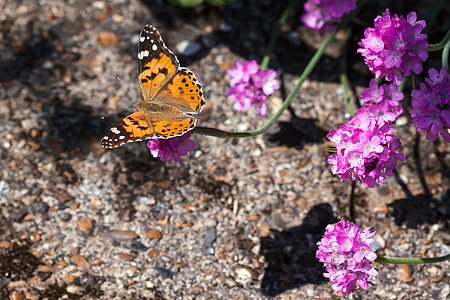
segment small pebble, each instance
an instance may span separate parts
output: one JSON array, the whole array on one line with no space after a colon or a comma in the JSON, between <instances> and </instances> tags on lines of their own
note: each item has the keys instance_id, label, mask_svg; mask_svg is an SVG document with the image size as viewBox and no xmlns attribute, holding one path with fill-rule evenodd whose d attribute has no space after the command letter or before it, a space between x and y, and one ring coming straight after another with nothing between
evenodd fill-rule
<instances>
[{"instance_id":1,"label":"small pebble","mask_svg":"<svg viewBox=\"0 0 450 300\"><path fill-rule=\"evenodd\" d=\"M84 218L80 218L77 222L78 229L83 233L87 235L91 235L94 229L95 223L94 219L89 217L82 217Z\"/></svg>"},{"instance_id":2,"label":"small pebble","mask_svg":"<svg viewBox=\"0 0 450 300\"><path fill-rule=\"evenodd\" d=\"M138 269L136 266L133 266L129 267L126 271L127 276L132 277L135 275Z\"/></svg>"},{"instance_id":3,"label":"small pebble","mask_svg":"<svg viewBox=\"0 0 450 300\"><path fill-rule=\"evenodd\" d=\"M147 234L147 235L150 239L154 239L159 240L162 238L162 235L160 231L156 229L145 229L145 231Z\"/></svg>"},{"instance_id":4,"label":"small pebble","mask_svg":"<svg viewBox=\"0 0 450 300\"><path fill-rule=\"evenodd\" d=\"M374 237L375 241L375 242L370 245L370 249L375 252L385 248L386 244L386 243L382 236L377 233Z\"/></svg>"},{"instance_id":5,"label":"small pebble","mask_svg":"<svg viewBox=\"0 0 450 300\"><path fill-rule=\"evenodd\" d=\"M136 258L137 254L137 253L132 252L134 253L120 253L119 255L122 260L127 261L132 261Z\"/></svg>"},{"instance_id":6,"label":"small pebble","mask_svg":"<svg viewBox=\"0 0 450 300\"><path fill-rule=\"evenodd\" d=\"M76 278L77 277L73 275L69 275L63 278L63 280L64 282L69 284L74 282Z\"/></svg>"},{"instance_id":7,"label":"small pebble","mask_svg":"<svg viewBox=\"0 0 450 300\"><path fill-rule=\"evenodd\" d=\"M82 284L90 285L94 285L97 284L97 280L94 276L90 275L87 275L82 278Z\"/></svg>"},{"instance_id":8,"label":"small pebble","mask_svg":"<svg viewBox=\"0 0 450 300\"><path fill-rule=\"evenodd\" d=\"M147 289L152 289L156 286L150 281L146 281L146 283L145 284Z\"/></svg>"},{"instance_id":9,"label":"small pebble","mask_svg":"<svg viewBox=\"0 0 450 300\"><path fill-rule=\"evenodd\" d=\"M83 270L86 271L90 269L90 266L86 259L81 255L75 255L71 257L70 262L76 265Z\"/></svg>"},{"instance_id":10,"label":"small pebble","mask_svg":"<svg viewBox=\"0 0 450 300\"><path fill-rule=\"evenodd\" d=\"M133 210L129 208L127 209L126 209L119 211L119 219L122 221L128 222L132 221L133 214Z\"/></svg>"},{"instance_id":11,"label":"small pebble","mask_svg":"<svg viewBox=\"0 0 450 300\"><path fill-rule=\"evenodd\" d=\"M83 288L75 285L69 285L66 289L67 293L74 294L81 294L83 292Z\"/></svg>"},{"instance_id":12,"label":"small pebble","mask_svg":"<svg viewBox=\"0 0 450 300\"><path fill-rule=\"evenodd\" d=\"M194 295L198 295L204 292L204 289L200 286L195 286L191 288L190 288L188 292L188 294Z\"/></svg>"},{"instance_id":13,"label":"small pebble","mask_svg":"<svg viewBox=\"0 0 450 300\"><path fill-rule=\"evenodd\" d=\"M140 237L135 232L127 230L113 230L109 232L106 235L112 239L119 242L124 241L132 241L137 239Z\"/></svg>"},{"instance_id":14,"label":"small pebble","mask_svg":"<svg viewBox=\"0 0 450 300\"><path fill-rule=\"evenodd\" d=\"M160 250L154 249L150 250L147 254L147 256L151 257L154 256L158 256L160 252Z\"/></svg>"},{"instance_id":15,"label":"small pebble","mask_svg":"<svg viewBox=\"0 0 450 300\"><path fill-rule=\"evenodd\" d=\"M192 42L185 40L176 45L178 52L185 56L192 56L198 53L201 49L201 44L197 42Z\"/></svg>"},{"instance_id":16,"label":"small pebble","mask_svg":"<svg viewBox=\"0 0 450 300\"><path fill-rule=\"evenodd\" d=\"M107 31L102 31L104 32L100 32L97 36L98 42L103 46L112 46L116 44L119 40L119 39L115 33Z\"/></svg>"},{"instance_id":17,"label":"small pebble","mask_svg":"<svg viewBox=\"0 0 450 300\"><path fill-rule=\"evenodd\" d=\"M202 247L202 251L204 255L212 255L216 252L215 251L212 245L215 241L217 237L216 228L214 227L208 227L205 233L205 235L202 242L203 242Z\"/></svg>"},{"instance_id":18,"label":"small pebble","mask_svg":"<svg viewBox=\"0 0 450 300\"><path fill-rule=\"evenodd\" d=\"M143 205L152 206L156 204L156 200L154 198L144 197L146 196L141 196L137 198L138 203L141 205Z\"/></svg>"},{"instance_id":19,"label":"small pebble","mask_svg":"<svg viewBox=\"0 0 450 300\"><path fill-rule=\"evenodd\" d=\"M400 266L402 267L400 269L399 267L398 273L396 277L399 280L403 282L410 282L414 280L412 267L409 265L404 264Z\"/></svg>"},{"instance_id":20,"label":"small pebble","mask_svg":"<svg viewBox=\"0 0 450 300\"><path fill-rule=\"evenodd\" d=\"M8 241L5 240L1 241L0 242L0 248L7 249L9 249L11 245L12 244Z\"/></svg>"},{"instance_id":21,"label":"small pebble","mask_svg":"<svg viewBox=\"0 0 450 300\"><path fill-rule=\"evenodd\" d=\"M246 267L240 266L241 267L237 267L234 272L234 278L236 282L242 285L248 285L252 280L252 274L251 270Z\"/></svg>"},{"instance_id":22,"label":"small pebble","mask_svg":"<svg viewBox=\"0 0 450 300\"><path fill-rule=\"evenodd\" d=\"M9 299L12 300L20 300L22 299L21 295L16 291L14 291L10 294Z\"/></svg>"}]
</instances>

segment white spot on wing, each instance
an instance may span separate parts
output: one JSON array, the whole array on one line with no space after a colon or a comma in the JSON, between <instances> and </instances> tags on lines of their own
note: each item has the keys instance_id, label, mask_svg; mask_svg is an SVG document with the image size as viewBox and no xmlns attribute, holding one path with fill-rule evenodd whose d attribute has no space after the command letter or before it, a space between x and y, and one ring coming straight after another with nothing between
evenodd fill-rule
<instances>
[{"instance_id":1,"label":"white spot on wing","mask_svg":"<svg viewBox=\"0 0 450 300\"><path fill-rule=\"evenodd\" d=\"M157 46L156 44L153 44L152 49L154 51L156 51L158 47Z\"/></svg>"},{"instance_id":2,"label":"white spot on wing","mask_svg":"<svg viewBox=\"0 0 450 300\"><path fill-rule=\"evenodd\" d=\"M120 129L119 131L116 127L112 127L114 128L111 128L111 132L113 132L115 134L120 134Z\"/></svg>"}]
</instances>

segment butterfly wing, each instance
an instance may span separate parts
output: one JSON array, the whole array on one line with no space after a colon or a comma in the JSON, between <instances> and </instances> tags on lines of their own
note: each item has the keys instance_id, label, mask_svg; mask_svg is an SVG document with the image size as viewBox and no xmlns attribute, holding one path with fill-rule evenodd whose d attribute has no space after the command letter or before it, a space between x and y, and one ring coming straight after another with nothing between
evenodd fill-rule
<instances>
[{"instance_id":1,"label":"butterfly wing","mask_svg":"<svg viewBox=\"0 0 450 300\"><path fill-rule=\"evenodd\" d=\"M138 62L139 82L144 100L153 100L158 93L175 75L179 69L179 64L178 60L171 50L166 47L157 29L150 25L146 25L142 31L141 31L138 48Z\"/></svg>"},{"instance_id":2,"label":"butterfly wing","mask_svg":"<svg viewBox=\"0 0 450 300\"><path fill-rule=\"evenodd\" d=\"M160 92L155 100L158 104L159 100L166 105L171 105L179 109L181 112L191 114L196 114L200 112L205 103L203 96L202 88L200 84L197 80L193 72L192 72L186 68L181 68L174 77L168 82L167 87Z\"/></svg>"},{"instance_id":3,"label":"butterfly wing","mask_svg":"<svg viewBox=\"0 0 450 300\"><path fill-rule=\"evenodd\" d=\"M197 120L196 118L185 114L170 115L158 113L150 113L150 121L154 130L155 136L160 139L166 139L182 135L188 131L192 130L195 127Z\"/></svg>"},{"instance_id":4,"label":"butterfly wing","mask_svg":"<svg viewBox=\"0 0 450 300\"><path fill-rule=\"evenodd\" d=\"M105 148L116 148L126 143L130 142L139 141L150 138L154 135L154 131L153 127L149 121L148 114L142 111L138 111L126 117L116 126L111 128L105 136L101 139L101 145Z\"/></svg>"}]
</instances>

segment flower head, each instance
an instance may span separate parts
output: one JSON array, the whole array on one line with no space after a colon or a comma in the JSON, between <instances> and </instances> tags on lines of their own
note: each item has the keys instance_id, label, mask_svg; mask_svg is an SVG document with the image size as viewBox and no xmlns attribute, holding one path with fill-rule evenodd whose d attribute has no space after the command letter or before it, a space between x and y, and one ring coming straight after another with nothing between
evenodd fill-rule
<instances>
[{"instance_id":1,"label":"flower head","mask_svg":"<svg viewBox=\"0 0 450 300\"><path fill-rule=\"evenodd\" d=\"M185 135L173 137L169 139L159 139L155 137L150 139L148 143L148 147L153 157L157 158L158 156L162 161L166 161L172 159L176 162L178 162L181 160L181 156L186 156L188 151L193 150L196 144L190 139L190 132L183 134Z\"/></svg>"},{"instance_id":2,"label":"flower head","mask_svg":"<svg viewBox=\"0 0 450 300\"><path fill-rule=\"evenodd\" d=\"M398 91L398 86L394 84L384 84L379 87L375 79L372 79L369 84L369 88L367 88L361 92L361 102L364 102L364 106L356 112L356 116L368 115L369 116L381 116L386 121L390 123L396 120L397 117L400 116L403 110L399 102L404 96L402 92Z\"/></svg>"},{"instance_id":3,"label":"flower head","mask_svg":"<svg viewBox=\"0 0 450 300\"><path fill-rule=\"evenodd\" d=\"M322 33L334 30L341 20L344 14L348 13L353 10L356 6L357 0L308 0L304 5L305 14L301 18L302 22L309 28L314 30L318 30Z\"/></svg>"},{"instance_id":4,"label":"flower head","mask_svg":"<svg viewBox=\"0 0 450 300\"><path fill-rule=\"evenodd\" d=\"M402 15L400 17L395 14L391 17L388 8L385 13L374 20L374 28L367 28L364 33L364 37L358 44L363 47L356 51L363 56L368 67L374 73L376 77L384 77L388 81L394 81L395 84L400 85L402 78L402 73L407 76L412 72L418 74L422 72L422 62L428 58L428 54L424 51L428 46L426 34L420 33L426 25L424 20L417 21L417 16L415 12L409 13L405 21Z\"/></svg>"},{"instance_id":5,"label":"flower head","mask_svg":"<svg viewBox=\"0 0 450 300\"><path fill-rule=\"evenodd\" d=\"M267 111L265 103L267 96L271 95L275 90L279 89L279 84L276 78L276 72L273 70L268 70L260 69L255 60L251 61L245 61L244 64L237 62L234 68L232 68L227 72L231 77L230 82L231 86L228 92L228 99L236 101L233 109L240 111L248 111L253 104L260 115L265 115Z\"/></svg>"},{"instance_id":6,"label":"flower head","mask_svg":"<svg viewBox=\"0 0 450 300\"><path fill-rule=\"evenodd\" d=\"M434 142L440 135L446 142L450 143L450 135L449 131L450 127L450 76L448 73L446 68L442 68L439 73L436 69L429 70L429 78L424 79L428 86L424 83L419 84L420 90L413 90L411 94L412 99L411 103L413 107L411 111L412 123L417 129L418 133L423 133L427 132L427 139Z\"/></svg>"},{"instance_id":7,"label":"flower head","mask_svg":"<svg viewBox=\"0 0 450 300\"><path fill-rule=\"evenodd\" d=\"M336 149L336 153L328 157L328 162L332 165L331 170L333 174L338 174L342 180L347 179L364 183L367 187L372 188L378 183L384 183L387 176L393 176L392 170L396 165L396 159L404 160L404 154L398 150L401 144L398 138L392 134L393 130L389 122L382 117L377 115L372 115L367 109L363 109L362 113L357 114L350 119L349 123L340 126L338 130L330 130L327 138L335 143Z\"/></svg>"},{"instance_id":8,"label":"flower head","mask_svg":"<svg viewBox=\"0 0 450 300\"><path fill-rule=\"evenodd\" d=\"M360 288L367 289L367 283L372 284L369 280L375 277L378 271L373 265L373 261L378 257L369 247L375 240L371 238L375 233L375 230L369 227L365 229L361 232L360 227L349 221L345 222L342 218L337 224L329 224L326 228L323 238L317 243L318 247L316 255L320 262L324 263L327 272L322 275L330 280L332 289L338 293L342 292L345 297L350 293Z\"/></svg>"}]
</instances>

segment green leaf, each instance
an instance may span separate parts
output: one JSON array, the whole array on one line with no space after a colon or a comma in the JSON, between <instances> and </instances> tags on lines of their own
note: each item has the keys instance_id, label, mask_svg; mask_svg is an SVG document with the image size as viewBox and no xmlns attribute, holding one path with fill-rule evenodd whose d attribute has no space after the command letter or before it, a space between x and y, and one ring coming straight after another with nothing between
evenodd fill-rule
<instances>
[{"instance_id":1,"label":"green leaf","mask_svg":"<svg viewBox=\"0 0 450 300\"><path fill-rule=\"evenodd\" d=\"M206 0L206 2L214 6L224 6L229 4L233 2L235 2L235 0Z\"/></svg>"},{"instance_id":2,"label":"green leaf","mask_svg":"<svg viewBox=\"0 0 450 300\"><path fill-rule=\"evenodd\" d=\"M168 0L169 3L173 5L179 6L185 8L190 8L195 7L200 5L205 1L203 0Z\"/></svg>"}]
</instances>

